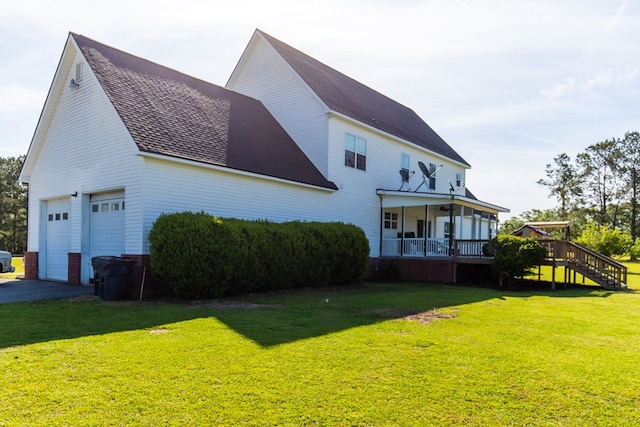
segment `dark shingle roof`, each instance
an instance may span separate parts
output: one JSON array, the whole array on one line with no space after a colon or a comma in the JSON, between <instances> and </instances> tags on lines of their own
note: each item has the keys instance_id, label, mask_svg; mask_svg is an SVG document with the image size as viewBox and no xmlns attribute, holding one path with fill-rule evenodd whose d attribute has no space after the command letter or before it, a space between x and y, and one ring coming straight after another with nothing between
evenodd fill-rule
<instances>
[{"instance_id":1,"label":"dark shingle roof","mask_svg":"<svg viewBox=\"0 0 640 427\"><path fill-rule=\"evenodd\" d=\"M468 199L478 200L477 198L470 190L465 187L465 197L470 198Z\"/></svg>"},{"instance_id":2,"label":"dark shingle roof","mask_svg":"<svg viewBox=\"0 0 640 427\"><path fill-rule=\"evenodd\" d=\"M322 175L280 125L259 101L192 77L94 41L83 36L71 33L74 39L108 97L141 151L195 161L331 189L338 188Z\"/></svg>"},{"instance_id":3,"label":"dark shingle roof","mask_svg":"<svg viewBox=\"0 0 640 427\"><path fill-rule=\"evenodd\" d=\"M263 32L257 30L279 53L331 110L338 112L373 127L381 130L468 166L467 162L456 152L412 110L301 52Z\"/></svg>"}]
</instances>

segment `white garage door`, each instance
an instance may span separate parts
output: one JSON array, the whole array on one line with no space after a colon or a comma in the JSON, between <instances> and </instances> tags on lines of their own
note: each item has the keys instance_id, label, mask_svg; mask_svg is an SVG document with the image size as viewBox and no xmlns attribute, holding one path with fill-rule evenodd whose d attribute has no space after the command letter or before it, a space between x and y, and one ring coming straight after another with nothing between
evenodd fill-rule
<instances>
[{"instance_id":1,"label":"white garage door","mask_svg":"<svg viewBox=\"0 0 640 427\"><path fill-rule=\"evenodd\" d=\"M70 248L69 210L70 204L68 199L55 200L47 201L46 226L46 265L45 278L55 280L68 280L68 255Z\"/></svg>"},{"instance_id":2,"label":"white garage door","mask_svg":"<svg viewBox=\"0 0 640 427\"><path fill-rule=\"evenodd\" d=\"M124 194L120 192L100 195L92 195L90 203L90 257L107 255L112 256L119 256L123 254L124 250L124 211L125 207Z\"/></svg>"}]
</instances>

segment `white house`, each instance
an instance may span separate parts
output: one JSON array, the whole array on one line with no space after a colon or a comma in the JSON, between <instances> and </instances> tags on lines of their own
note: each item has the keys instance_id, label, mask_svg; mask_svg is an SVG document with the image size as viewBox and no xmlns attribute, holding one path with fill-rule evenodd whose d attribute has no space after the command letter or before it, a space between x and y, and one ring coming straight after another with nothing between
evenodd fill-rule
<instances>
[{"instance_id":1,"label":"white house","mask_svg":"<svg viewBox=\"0 0 640 427\"><path fill-rule=\"evenodd\" d=\"M292 220L343 221L359 225L370 239L371 257L394 256L420 258L449 257L452 239L487 239L493 234L498 213L508 210L476 199L466 188L464 176L469 165L411 110L260 31L255 32L225 89L70 32L19 178L29 186L29 222L28 249L25 255L26 277L89 283L92 276L91 257L98 255L125 256L137 262L132 280L138 284L148 263L149 246L147 236L156 218L163 212L202 210L219 216L280 221ZM418 162L435 174L424 179Z\"/></svg>"},{"instance_id":2,"label":"white house","mask_svg":"<svg viewBox=\"0 0 640 427\"><path fill-rule=\"evenodd\" d=\"M466 186L465 172L470 165L412 110L261 31L256 30L227 84L228 88L260 100L298 144L324 176L340 188L331 198L336 213L333 218L354 223L362 227L370 238L372 257L404 255L447 256L451 253L451 239L488 239L495 236L498 213L509 210L477 199Z\"/></svg>"}]
</instances>

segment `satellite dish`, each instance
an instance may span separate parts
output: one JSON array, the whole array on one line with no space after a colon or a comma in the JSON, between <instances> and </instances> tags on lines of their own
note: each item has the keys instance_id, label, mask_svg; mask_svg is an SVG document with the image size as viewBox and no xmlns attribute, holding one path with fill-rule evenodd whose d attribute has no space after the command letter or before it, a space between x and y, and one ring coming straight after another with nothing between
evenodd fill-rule
<instances>
[{"instance_id":1,"label":"satellite dish","mask_svg":"<svg viewBox=\"0 0 640 427\"><path fill-rule=\"evenodd\" d=\"M420 187L424 184L426 184L426 180L431 178L435 176L438 171L443 167L443 165L439 165L434 171L430 172L429 170L423 162L419 161L418 160L418 164L421 171L423 175L423 182L416 188L415 192L417 192ZM429 186L426 187L429 188Z\"/></svg>"},{"instance_id":2,"label":"satellite dish","mask_svg":"<svg viewBox=\"0 0 640 427\"><path fill-rule=\"evenodd\" d=\"M461 189L465 187L464 183L463 183L457 188L456 189L449 179L450 193L452 194L456 191Z\"/></svg>"},{"instance_id":3,"label":"satellite dish","mask_svg":"<svg viewBox=\"0 0 640 427\"><path fill-rule=\"evenodd\" d=\"M411 188L408 186L410 177L416 172L412 171L410 172L406 169L400 169L399 172L401 176L402 182L401 186L398 191L402 190L406 187L405 191L409 191Z\"/></svg>"},{"instance_id":4,"label":"satellite dish","mask_svg":"<svg viewBox=\"0 0 640 427\"><path fill-rule=\"evenodd\" d=\"M420 168L423 174L426 178L430 178L431 176L431 175L428 169L424 163L420 161L418 161L419 168Z\"/></svg>"}]
</instances>

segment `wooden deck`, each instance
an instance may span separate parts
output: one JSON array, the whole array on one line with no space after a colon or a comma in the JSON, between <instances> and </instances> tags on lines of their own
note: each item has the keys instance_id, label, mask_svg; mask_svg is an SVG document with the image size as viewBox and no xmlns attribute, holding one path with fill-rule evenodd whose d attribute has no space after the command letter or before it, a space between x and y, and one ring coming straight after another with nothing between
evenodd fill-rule
<instances>
[{"instance_id":1,"label":"wooden deck","mask_svg":"<svg viewBox=\"0 0 640 427\"><path fill-rule=\"evenodd\" d=\"M420 270L439 270L438 280L445 280L444 272L451 272L449 278L453 283L457 282L457 265L493 265L494 259L483 254L483 247L489 240L469 240L457 239L453 241L452 256L449 256L449 247L448 240L440 239L388 239L391 243L386 246L388 253L383 254L382 258L393 259L404 265L406 269L412 271L408 278L415 280L422 280L435 279L435 277L427 276ZM583 282L588 278L603 288L615 290L622 290L627 289L627 267L616 261L579 244L563 240L539 240L547 252L546 260L540 265L552 266L552 290L556 287L556 279L557 267L564 267L564 275L562 283L576 283L580 277Z\"/></svg>"},{"instance_id":2,"label":"wooden deck","mask_svg":"<svg viewBox=\"0 0 640 427\"><path fill-rule=\"evenodd\" d=\"M627 267L620 263L608 257L594 251L584 246L573 242L562 240L539 240L547 251L547 256L542 265L552 266L552 290L556 285L556 267L564 267L564 274L563 283L577 283L578 275L582 278L583 284L586 277L606 289L620 290L627 289ZM454 264L493 264L493 259L483 255L482 246L488 241L474 240L455 240Z\"/></svg>"}]
</instances>

